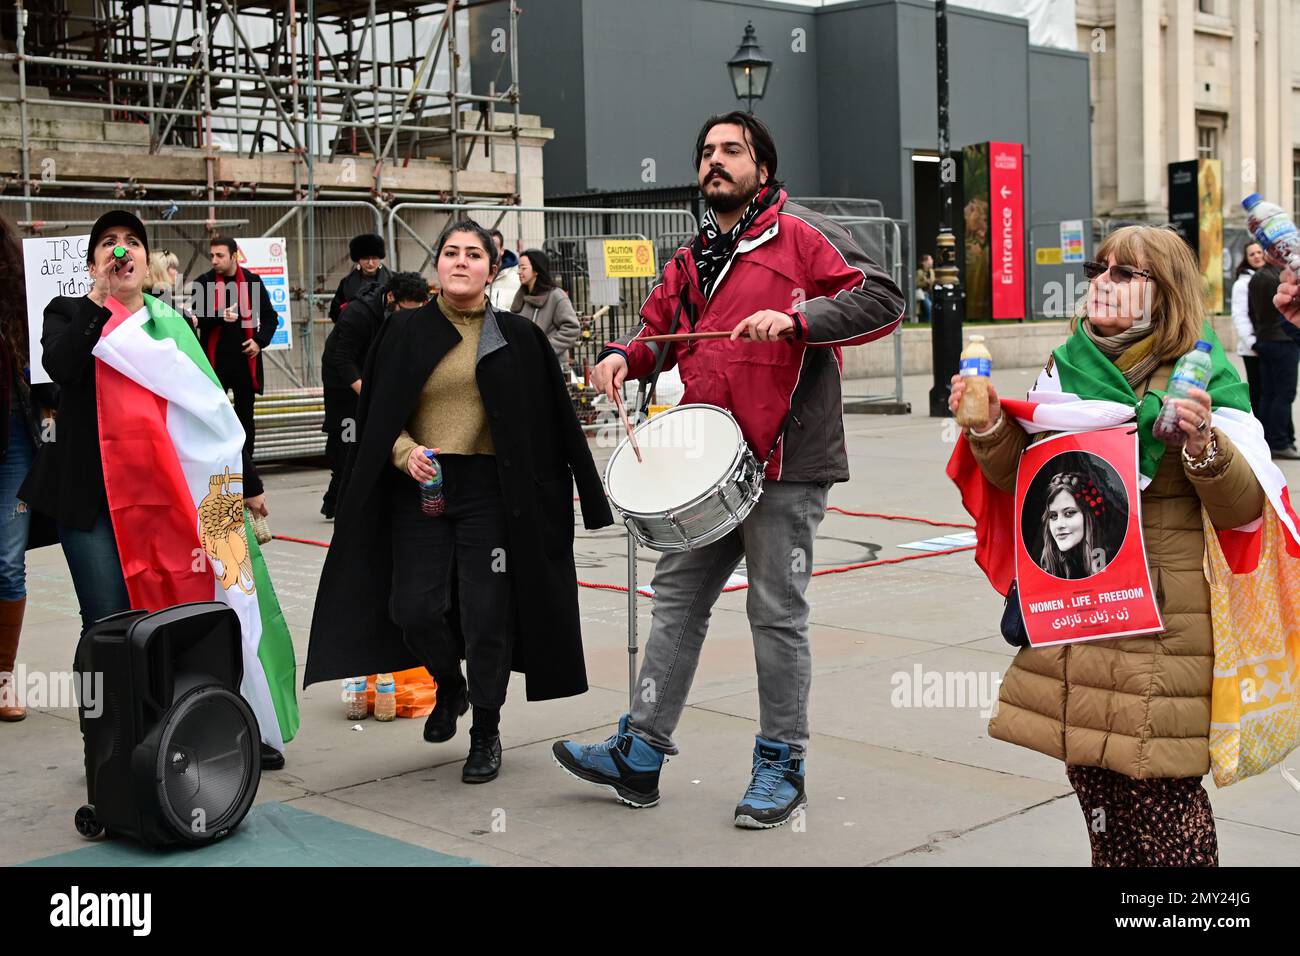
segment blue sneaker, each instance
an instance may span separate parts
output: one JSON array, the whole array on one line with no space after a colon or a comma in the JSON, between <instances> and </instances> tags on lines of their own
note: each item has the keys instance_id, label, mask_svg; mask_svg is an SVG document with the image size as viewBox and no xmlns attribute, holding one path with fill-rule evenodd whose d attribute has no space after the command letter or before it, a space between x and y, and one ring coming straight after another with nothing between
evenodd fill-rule
<instances>
[{"instance_id":1,"label":"blue sneaker","mask_svg":"<svg viewBox=\"0 0 1300 956\"><path fill-rule=\"evenodd\" d=\"M734 822L737 827L756 829L774 828L784 823L808 801L804 790L805 760L800 757L792 757L788 745L758 736L754 750L751 782L736 810Z\"/></svg>"},{"instance_id":2,"label":"blue sneaker","mask_svg":"<svg viewBox=\"0 0 1300 956\"><path fill-rule=\"evenodd\" d=\"M650 807L659 803L658 780L665 755L638 736L628 731L629 716L625 714L620 720L617 733L601 743L581 744L567 740L557 741L553 746L553 756L557 764L572 776L613 792L623 803L636 808Z\"/></svg>"}]
</instances>

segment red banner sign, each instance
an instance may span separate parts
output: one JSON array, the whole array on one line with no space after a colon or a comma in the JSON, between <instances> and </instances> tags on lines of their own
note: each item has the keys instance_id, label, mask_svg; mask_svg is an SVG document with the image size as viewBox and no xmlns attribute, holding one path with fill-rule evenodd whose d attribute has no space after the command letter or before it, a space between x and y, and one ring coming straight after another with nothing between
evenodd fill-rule
<instances>
[{"instance_id":1,"label":"red banner sign","mask_svg":"<svg viewBox=\"0 0 1300 956\"><path fill-rule=\"evenodd\" d=\"M1060 435L1033 444L1023 453L1016 481L1016 571L1021 609L1030 643L1035 646L1120 637L1164 630L1150 579L1142 531L1137 463L1137 433L1130 425L1116 428Z\"/></svg>"},{"instance_id":2,"label":"red banner sign","mask_svg":"<svg viewBox=\"0 0 1300 956\"><path fill-rule=\"evenodd\" d=\"M1025 319L1025 288L1023 195L1024 191L1022 145L1017 143L989 142L990 253L992 280L992 318L997 319Z\"/></svg>"}]
</instances>

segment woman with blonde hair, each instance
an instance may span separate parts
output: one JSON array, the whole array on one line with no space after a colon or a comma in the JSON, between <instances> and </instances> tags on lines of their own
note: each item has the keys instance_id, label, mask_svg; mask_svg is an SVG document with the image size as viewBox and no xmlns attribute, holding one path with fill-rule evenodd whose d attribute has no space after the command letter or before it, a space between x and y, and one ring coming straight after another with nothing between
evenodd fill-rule
<instances>
[{"instance_id":1,"label":"woman with blonde hair","mask_svg":"<svg viewBox=\"0 0 1300 956\"><path fill-rule=\"evenodd\" d=\"M1091 279L1086 300L1067 342L1055 350L1036 389L1051 381L1081 399L1102 399L1136 408L1143 531L1146 559L1165 630L1159 633L1044 647L1022 647L1000 687L1000 706L989 726L989 735L1060 759L1081 803L1095 866L1215 866L1218 861L1217 838L1209 799L1200 779L1210 769L1209 736L1214 647L1208 586L1203 571L1205 545L1202 509L1217 530L1236 528L1260 517L1266 497L1250 463L1210 416L1216 407L1257 429L1249 414L1248 395L1205 319L1199 269L1189 248L1178 235L1164 228L1130 225L1107 236L1086 270ZM1013 493L1021 452L1051 432L1029 436L1019 419L1007 414L990 386L990 425L983 431L965 430L969 451L988 485ZM1195 389L1175 403L1184 444L1164 444L1152 434L1175 362L1200 340L1211 341L1214 370L1206 390ZM953 377L951 405L954 411L965 390L960 377Z\"/></svg>"},{"instance_id":2,"label":"woman with blonde hair","mask_svg":"<svg viewBox=\"0 0 1300 956\"><path fill-rule=\"evenodd\" d=\"M151 288L152 294L159 296L169 293L173 294L178 284L179 260L176 254L162 250L154 250L149 257L149 270L148 283Z\"/></svg>"}]
</instances>

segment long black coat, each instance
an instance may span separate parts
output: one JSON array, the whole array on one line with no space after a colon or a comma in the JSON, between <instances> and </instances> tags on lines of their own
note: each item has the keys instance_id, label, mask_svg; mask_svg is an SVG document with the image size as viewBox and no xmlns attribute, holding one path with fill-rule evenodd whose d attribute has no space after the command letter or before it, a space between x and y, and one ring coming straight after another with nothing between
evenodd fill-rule
<instances>
[{"instance_id":1,"label":"long black coat","mask_svg":"<svg viewBox=\"0 0 1300 956\"><path fill-rule=\"evenodd\" d=\"M541 700L581 694L587 690L573 552L573 484L576 479L586 529L612 525L613 519L585 437L574 414L549 342L539 328L518 315L493 311L489 305L481 335L476 377L492 436L508 525L508 566L518 610L511 669L525 673L528 700ZM405 480L391 462L391 449L419 401L421 389L438 362L462 337L432 301L418 310L395 314L382 324L363 371L355 459L340 498L333 538L318 588L303 686L323 680L420 666L388 614L392 572L392 549L389 518L392 479Z\"/></svg>"}]
</instances>

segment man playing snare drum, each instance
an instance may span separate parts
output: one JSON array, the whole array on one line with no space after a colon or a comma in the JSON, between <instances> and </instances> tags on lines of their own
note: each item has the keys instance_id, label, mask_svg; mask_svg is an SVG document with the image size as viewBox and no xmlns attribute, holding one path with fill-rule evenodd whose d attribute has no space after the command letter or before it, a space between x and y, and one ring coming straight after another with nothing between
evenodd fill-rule
<instances>
[{"instance_id":1,"label":"man playing snare drum","mask_svg":"<svg viewBox=\"0 0 1300 956\"><path fill-rule=\"evenodd\" d=\"M841 404L840 347L867 343L894 332L905 306L899 288L835 222L789 201L776 178L777 152L767 127L747 113L733 112L706 121L694 149L699 184L709 208L696 239L676 253L641 309L643 323L633 335L604 349L591 382L612 398L627 377L648 378L665 348L663 368L678 367L684 386L683 404L707 402L732 412L753 454L766 465L761 498L740 526L713 544L660 557L654 576L653 620L632 711L621 718L617 734L598 744L558 741L552 750L559 765L575 777L612 790L622 802L638 807L654 806L659 800L658 777L665 756L679 752L672 737L689 693L713 604L743 557L748 575L747 611L755 646L760 716L750 785L734 812L736 826L765 829L783 824L806 800L804 785L811 666L806 591L811 576L814 538L825 511L830 484L849 480ZM666 343L637 341L645 336L668 333L679 312L677 332L732 331L730 338Z\"/></svg>"}]
</instances>

